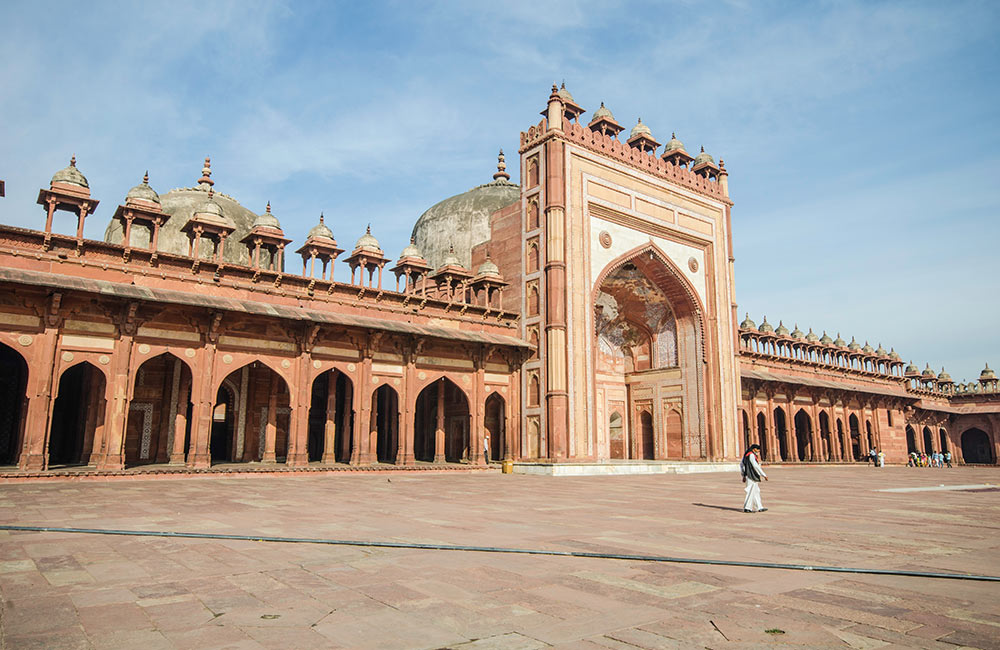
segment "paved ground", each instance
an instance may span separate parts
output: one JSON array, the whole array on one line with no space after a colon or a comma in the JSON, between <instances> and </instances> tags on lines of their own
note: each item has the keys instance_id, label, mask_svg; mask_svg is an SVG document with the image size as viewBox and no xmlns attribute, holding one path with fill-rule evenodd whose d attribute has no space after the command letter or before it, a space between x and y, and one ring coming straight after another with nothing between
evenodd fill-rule
<instances>
[{"instance_id":1,"label":"paved ground","mask_svg":"<svg viewBox=\"0 0 1000 650\"><path fill-rule=\"evenodd\" d=\"M567 558L226 541L0 532L0 620L3 648L546 648L747 648L782 645L816 648L1000 648L1000 583ZM0 486L0 523L429 542L617 552L1000 575L1000 489L883 492L879 489L1000 483L1000 469L929 469L846 467L770 468L771 481L762 485L767 514L742 513L742 486L733 474L620 477L536 477L493 474L361 475L16 484Z\"/></svg>"}]
</instances>

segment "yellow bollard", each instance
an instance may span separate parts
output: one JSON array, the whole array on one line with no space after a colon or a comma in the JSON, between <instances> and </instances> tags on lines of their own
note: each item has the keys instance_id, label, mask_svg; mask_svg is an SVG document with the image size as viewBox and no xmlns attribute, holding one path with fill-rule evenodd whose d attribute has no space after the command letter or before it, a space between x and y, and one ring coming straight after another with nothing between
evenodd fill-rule
<instances>
[{"instance_id":1,"label":"yellow bollard","mask_svg":"<svg viewBox=\"0 0 1000 650\"><path fill-rule=\"evenodd\" d=\"M502 473L507 474L511 474L513 471L513 461L509 459L502 460Z\"/></svg>"}]
</instances>

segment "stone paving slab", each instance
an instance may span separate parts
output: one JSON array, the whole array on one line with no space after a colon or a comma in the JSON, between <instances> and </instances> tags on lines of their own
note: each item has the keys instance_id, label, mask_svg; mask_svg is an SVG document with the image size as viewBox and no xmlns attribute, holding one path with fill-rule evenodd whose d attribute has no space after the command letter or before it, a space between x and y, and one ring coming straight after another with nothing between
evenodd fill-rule
<instances>
[{"instance_id":1,"label":"stone paving slab","mask_svg":"<svg viewBox=\"0 0 1000 650\"><path fill-rule=\"evenodd\" d=\"M465 650L580 648L1000 648L1000 583L566 557L219 540L0 531L0 648L461 648ZM1000 491L932 488L1000 483L997 468L771 467L762 491L768 513L742 513L742 484L731 474L582 477L548 477L489 473L300 475L199 479L19 483L0 485L0 523L11 524L497 546L1000 575Z\"/></svg>"}]
</instances>

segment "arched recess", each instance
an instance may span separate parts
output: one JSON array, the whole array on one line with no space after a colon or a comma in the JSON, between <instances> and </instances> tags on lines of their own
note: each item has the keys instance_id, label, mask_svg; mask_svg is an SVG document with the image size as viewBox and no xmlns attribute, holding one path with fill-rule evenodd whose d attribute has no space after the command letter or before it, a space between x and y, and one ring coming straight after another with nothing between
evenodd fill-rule
<instances>
[{"instance_id":1,"label":"arched recess","mask_svg":"<svg viewBox=\"0 0 1000 650\"><path fill-rule=\"evenodd\" d=\"M849 446L846 439L842 421L839 417L836 420L837 442L839 449L839 457L842 461L851 459L848 453Z\"/></svg>"},{"instance_id":2,"label":"arched recess","mask_svg":"<svg viewBox=\"0 0 1000 650\"><path fill-rule=\"evenodd\" d=\"M430 383L419 393L416 401L414 427L414 453L416 460L428 462L458 462L468 458L470 415L469 402L464 392L453 382L444 376Z\"/></svg>"},{"instance_id":3,"label":"arched recess","mask_svg":"<svg viewBox=\"0 0 1000 650\"><path fill-rule=\"evenodd\" d=\"M178 357L169 353L163 353L144 362L137 370L134 376L124 443L124 461L126 467L171 461L183 464L190 439L192 373L188 365Z\"/></svg>"},{"instance_id":4,"label":"arched recess","mask_svg":"<svg viewBox=\"0 0 1000 650\"><path fill-rule=\"evenodd\" d=\"M395 389L387 384L382 384L372 393L370 431L376 435L375 444L376 460L381 463L395 463L399 454L399 396Z\"/></svg>"},{"instance_id":5,"label":"arched recess","mask_svg":"<svg viewBox=\"0 0 1000 650\"><path fill-rule=\"evenodd\" d=\"M773 416L774 420L775 436L778 443L778 453L780 461L786 461L790 458L788 445L787 432L787 427L785 413L781 406L774 409Z\"/></svg>"},{"instance_id":6,"label":"arched recess","mask_svg":"<svg viewBox=\"0 0 1000 650\"><path fill-rule=\"evenodd\" d=\"M933 446L933 434L929 426L924 426L922 432L923 436L924 448L924 452L928 454L932 453L934 449Z\"/></svg>"},{"instance_id":7,"label":"arched recess","mask_svg":"<svg viewBox=\"0 0 1000 650\"><path fill-rule=\"evenodd\" d=\"M680 459L684 456L683 437L683 418L681 413L676 407L672 407L667 410L665 421L666 459Z\"/></svg>"},{"instance_id":8,"label":"arched recess","mask_svg":"<svg viewBox=\"0 0 1000 650\"><path fill-rule=\"evenodd\" d=\"M48 444L48 466L89 464L94 448L94 441L99 431L103 431L106 406L105 392L106 380L103 372L88 362L82 362L65 370L60 377L57 396L53 405Z\"/></svg>"},{"instance_id":9,"label":"arched recess","mask_svg":"<svg viewBox=\"0 0 1000 650\"><path fill-rule=\"evenodd\" d=\"M914 430L911 425L907 425L905 430L906 432L907 454L913 453L918 451L916 440L916 435Z\"/></svg>"},{"instance_id":10,"label":"arched recess","mask_svg":"<svg viewBox=\"0 0 1000 650\"><path fill-rule=\"evenodd\" d=\"M851 414L849 418L849 428L851 444L852 456L856 461L861 461L861 455L860 425L858 417L855 414Z\"/></svg>"},{"instance_id":11,"label":"arched recess","mask_svg":"<svg viewBox=\"0 0 1000 650\"><path fill-rule=\"evenodd\" d=\"M625 459L624 431L622 415L617 410L609 416L609 436L610 458L615 459Z\"/></svg>"},{"instance_id":12,"label":"arched recess","mask_svg":"<svg viewBox=\"0 0 1000 650\"><path fill-rule=\"evenodd\" d=\"M640 433L639 446L639 458L646 460L650 460L654 459L654 440L653 419L652 414L648 411L644 410L639 413L639 429Z\"/></svg>"},{"instance_id":13,"label":"arched recess","mask_svg":"<svg viewBox=\"0 0 1000 650\"><path fill-rule=\"evenodd\" d=\"M742 428L743 436L743 451L745 452L750 446L752 444L751 439L751 432L748 414L745 409L741 409Z\"/></svg>"},{"instance_id":14,"label":"arched recess","mask_svg":"<svg viewBox=\"0 0 1000 650\"><path fill-rule=\"evenodd\" d=\"M966 464L996 464L996 459L992 442L989 435L983 430L976 428L971 428L962 433L961 440L963 459Z\"/></svg>"},{"instance_id":15,"label":"arched recess","mask_svg":"<svg viewBox=\"0 0 1000 650\"><path fill-rule=\"evenodd\" d=\"M210 445L212 462L284 462L287 456L289 427L291 415L289 387L282 376L262 362L254 361L232 372L220 382L213 411L213 422Z\"/></svg>"},{"instance_id":16,"label":"arched recess","mask_svg":"<svg viewBox=\"0 0 1000 650\"><path fill-rule=\"evenodd\" d=\"M767 459L768 457L769 449L767 444L766 425L766 415L762 412L758 413L756 418L757 430L757 438L761 447L761 459Z\"/></svg>"},{"instance_id":17,"label":"arched recess","mask_svg":"<svg viewBox=\"0 0 1000 650\"><path fill-rule=\"evenodd\" d=\"M866 434L867 438L868 448L870 450L876 449L876 447L872 425L871 420L866 420L865 427L866 425Z\"/></svg>"},{"instance_id":18,"label":"arched recess","mask_svg":"<svg viewBox=\"0 0 1000 650\"><path fill-rule=\"evenodd\" d=\"M797 445L797 459L800 461L806 461L811 459L812 424L809 416L804 409L799 409L794 416L795 433Z\"/></svg>"},{"instance_id":19,"label":"arched recess","mask_svg":"<svg viewBox=\"0 0 1000 650\"><path fill-rule=\"evenodd\" d=\"M0 375L0 465L16 465L19 460L19 452L22 445L25 420L27 409L27 398L26 391L28 375L28 367L23 357L15 349L0 343L0 367L3 371Z\"/></svg>"},{"instance_id":20,"label":"arched recess","mask_svg":"<svg viewBox=\"0 0 1000 650\"><path fill-rule=\"evenodd\" d=\"M833 461L833 447L831 439L830 420L828 413L824 410L819 412L819 419L820 437L822 448L820 458L829 461Z\"/></svg>"},{"instance_id":21,"label":"arched recess","mask_svg":"<svg viewBox=\"0 0 1000 650\"><path fill-rule=\"evenodd\" d=\"M494 391L485 400L484 425L489 434L490 445L489 456L491 460L499 460L503 458L503 454L506 447L505 441L506 437L506 408L505 401L499 393Z\"/></svg>"},{"instance_id":22,"label":"arched recess","mask_svg":"<svg viewBox=\"0 0 1000 650\"><path fill-rule=\"evenodd\" d=\"M602 390L623 391L627 385L632 392L656 387L657 380L649 371L676 368L679 372L671 380L674 385L672 390L681 400L679 405L683 413L681 443L684 457L704 458L713 452L703 442L702 432L707 428L708 396L706 389L717 369L712 363L705 363L704 308L688 277L651 241L626 253L608 264L597 277L592 287L593 329L597 344L592 379L595 394Z\"/></svg>"},{"instance_id":23,"label":"arched recess","mask_svg":"<svg viewBox=\"0 0 1000 650\"><path fill-rule=\"evenodd\" d=\"M351 458L355 414L353 408L353 383L345 373L337 369L331 369L321 373L313 380L308 423L307 448L309 462L338 463L349 463Z\"/></svg>"},{"instance_id":24,"label":"arched recess","mask_svg":"<svg viewBox=\"0 0 1000 650\"><path fill-rule=\"evenodd\" d=\"M948 437L946 429L940 427L939 432L940 451L945 452L949 450Z\"/></svg>"}]
</instances>

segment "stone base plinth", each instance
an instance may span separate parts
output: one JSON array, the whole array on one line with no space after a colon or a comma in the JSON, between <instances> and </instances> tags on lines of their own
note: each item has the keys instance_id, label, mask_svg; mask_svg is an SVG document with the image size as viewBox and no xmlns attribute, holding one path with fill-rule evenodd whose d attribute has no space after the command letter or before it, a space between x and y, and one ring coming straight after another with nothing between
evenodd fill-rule
<instances>
[{"instance_id":1,"label":"stone base plinth","mask_svg":"<svg viewBox=\"0 0 1000 650\"><path fill-rule=\"evenodd\" d=\"M565 462L554 463L540 462L514 462L512 473L560 476L594 476L656 474L678 474L712 472L732 472L739 471L739 463L727 461L723 462L693 461L662 461L615 460L611 461L581 463Z\"/></svg>"}]
</instances>

